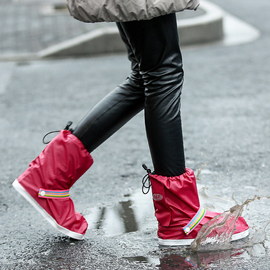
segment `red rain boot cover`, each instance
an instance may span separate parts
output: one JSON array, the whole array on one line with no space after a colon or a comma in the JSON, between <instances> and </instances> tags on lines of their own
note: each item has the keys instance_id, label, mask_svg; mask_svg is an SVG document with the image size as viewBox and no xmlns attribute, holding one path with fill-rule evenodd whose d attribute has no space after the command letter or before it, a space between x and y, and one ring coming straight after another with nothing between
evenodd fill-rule
<instances>
[{"instance_id":1,"label":"red rain boot cover","mask_svg":"<svg viewBox=\"0 0 270 270\"><path fill-rule=\"evenodd\" d=\"M206 210L205 215L195 228L190 233L186 235L183 229L192 219L200 208L200 205L194 172L190 169L186 167L186 172L179 176L169 177L149 174L152 188L155 215L159 224L158 233L158 237L162 239L195 239L202 226L214 217L220 214ZM243 218L239 217L236 223L236 229L234 233L238 233L248 229L248 226Z\"/></svg>"},{"instance_id":2,"label":"red rain boot cover","mask_svg":"<svg viewBox=\"0 0 270 270\"><path fill-rule=\"evenodd\" d=\"M62 130L46 147L38 157L30 163L29 167L17 180L19 183L44 210L62 227L76 234L85 234L88 226L87 222L82 215L76 212L74 206L73 202L69 196L65 197L47 198L40 191L40 189L52 194L62 194L66 195L71 187L90 167L93 163L93 160L91 156L79 139L68 130Z\"/></svg>"}]
</instances>

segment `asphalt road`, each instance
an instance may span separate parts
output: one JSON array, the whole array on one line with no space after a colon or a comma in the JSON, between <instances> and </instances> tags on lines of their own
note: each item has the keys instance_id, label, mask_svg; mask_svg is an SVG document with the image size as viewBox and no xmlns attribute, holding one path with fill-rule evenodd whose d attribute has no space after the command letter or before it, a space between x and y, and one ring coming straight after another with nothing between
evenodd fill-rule
<instances>
[{"instance_id":1,"label":"asphalt road","mask_svg":"<svg viewBox=\"0 0 270 270\"><path fill-rule=\"evenodd\" d=\"M206 269L269 269L269 242L265 239L269 234L269 227L264 235L263 229L270 220L269 199L263 198L252 203L246 208L243 214L251 226L251 235L258 231L251 246L246 248L241 245L230 251L187 255L185 251L159 248L156 237L156 225L149 196L140 196L141 179L144 174L141 163L151 164L146 140L142 113L134 118L93 153L95 164L77 183L71 191L77 210L86 215L90 225L85 241L78 242L62 236L43 221L40 217L11 187L13 180L25 170L31 160L35 158L44 147L41 142L43 135L49 131L63 128L70 119L76 124L90 108L129 74L129 64L124 54L90 58L13 62L0 62L0 139L1 167L0 182L0 269L185 269L193 269L193 263ZM217 209L232 205L232 195L239 204L255 196L267 197L270 193L269 181L270 157L270 108L269 104L270 34L269 1L263 0L254 1L234 0L214 1L232 14L258 28L262 34L259 39L251 43L226 47L220 44L215 44L184 49L185 83L182 101L182 114L187 166L196 171L206 162L198 183L199 188L205 187L211 198L201 195L207 204L218 204ZM221 201L217 196L227 199Z\"/></svg>"}]
</instances>

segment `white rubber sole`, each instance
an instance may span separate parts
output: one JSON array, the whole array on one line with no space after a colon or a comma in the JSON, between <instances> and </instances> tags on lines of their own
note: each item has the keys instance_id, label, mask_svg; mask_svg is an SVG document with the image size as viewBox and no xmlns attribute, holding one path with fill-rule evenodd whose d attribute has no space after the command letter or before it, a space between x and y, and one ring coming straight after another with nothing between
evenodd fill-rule
<instances>
[{"instance_id":1,"label":"white rubber sole","mask_svg":"<svg viewBox=\"0 0 270 270\"><path fill-rule=\"evenodd\" d=\"M39 205L33 197L29 195L29 194L24 188L18 181L17 178L12 184L16 191L26 199L45 219L46 220L56 229L62 233L70 237L78 240L82 240L84 239L84 235L71 231L61 226Z\"/></svg>"},{"instance_id":2,"label":"white rubber sole","mask_svg":"<svg viewBox=\"0 0 270 270\"><path fill-rule=\"evenodd\" d=\"M191 244L195 239L176 239L178 240L170 239L164 239L158 238L158 241L159 245L164 246L190 246ZM233 234L232 237L231 241L236 241L244 238L248 236L249 234L249 229L246 230L242 232L237 234Z\"/></svg>"}]
</instances>

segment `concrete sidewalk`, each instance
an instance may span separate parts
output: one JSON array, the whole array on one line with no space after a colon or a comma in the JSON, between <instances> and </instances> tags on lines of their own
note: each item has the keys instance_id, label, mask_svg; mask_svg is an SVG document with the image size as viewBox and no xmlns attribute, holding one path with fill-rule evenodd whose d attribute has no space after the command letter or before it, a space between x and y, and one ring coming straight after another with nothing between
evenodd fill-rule
<instances>
[{"instance_id":1,"label":"concrete sidewalk","mask_svg":"<svg viewBox=\"0 0 270 270\"><path fill-rule=\"evenodd\" d=\"M0 0L0 21L1 25L0 40L0 60L9 60L24 59L46 57L67 56L88 55L119 52L125 50L114 23L104 23L88 24L77 21L71 17L65 7L65 3L58 0L40 1L42 0ZM202 1L200 8L196 12L192 11L186 11L177 14L180 39L181 45L191 45L215 41L222 39L223 35L223 13L218 7L206 1Z\"/></svg>"}]
</instances>

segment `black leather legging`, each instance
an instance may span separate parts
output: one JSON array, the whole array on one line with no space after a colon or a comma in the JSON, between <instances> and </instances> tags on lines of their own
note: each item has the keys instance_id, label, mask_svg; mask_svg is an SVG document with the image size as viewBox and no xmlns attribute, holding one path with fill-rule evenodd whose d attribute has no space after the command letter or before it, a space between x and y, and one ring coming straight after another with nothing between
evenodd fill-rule
<instances>
[{"instance_id":1,"label":"black leather legging","mask_svg":"<svg viewBox=\"0 0 270 270\"><path fill-rule=\"evenodd\" d=\"M146 21L137 21L118 23L117 24L121 37L126 45L132 70L130 76L120 85L99 102L82 120L75 129L73 134L78 137L90 153L101 144L128 121L139 112L144 109L145 115L145 123L148 140L155 172L160 175L169 176L182 175L185 171L185 163L181 123L180 104L180 98L183 81L182 59L178 41L177 27L175 14L171 14Z\"/></svg>"}]
</instances>

